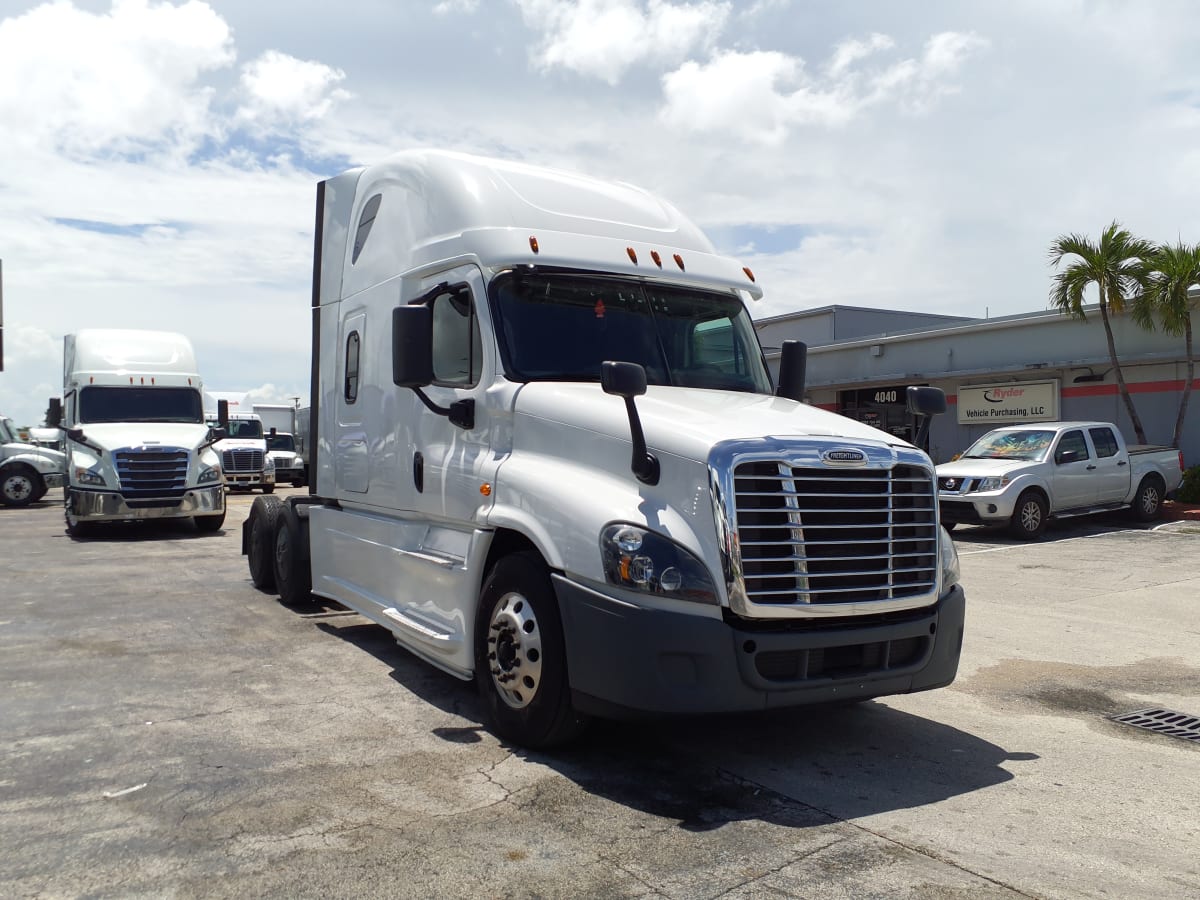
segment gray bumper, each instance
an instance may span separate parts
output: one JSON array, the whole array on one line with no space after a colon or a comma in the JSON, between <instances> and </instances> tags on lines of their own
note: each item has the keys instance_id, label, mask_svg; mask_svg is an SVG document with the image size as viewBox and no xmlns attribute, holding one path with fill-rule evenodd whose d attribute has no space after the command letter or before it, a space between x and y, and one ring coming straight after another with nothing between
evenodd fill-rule
<instances>
[{"instance_id":1,"label":"gray bumper","mask_svg":"<svg viewBox=\"0 0 1200 900\"><path fill-rule=\"evenodd\" d=\"M43 474L43 479L47 488L56 488L63 487L65 482L65 477L63 473L54 473L52 474Z\"/></svg>"},{"instance_id":2,"label":"gray bumper","mask_svg":"<svg viewBox=\"0 0 1200 900\"><path fill-rule=\"evenodd\" d=\"M108 521L152 519L215 515L223 513L225 509L225 497L224 486L219 485L190 489L179 499L174 498L157 501L137 501L135 506L130 506L121 494L113 492L89 491L72 488L66 492L66 502L72 515L81 521Z\"/></svg>"},{"instance_id":3,"label":"gray bumper","mask_svg":"<svg viewBox=\"0 0 1200 900\"><path fill-rule=\"evenodd\" d=\"M641 608L617 600L556 575L554 584L562 615L573 700L579 711L611 716L663 713L707 713L747 711L867 698L932 689L950 684L956 675L963 637L966 598L961 586L956 586L934 606L902 616L792 631L744 631L722 620Z\"/></svg>"},{"instance_id":4,"label":"gray bumper","mask_svg":"<svg viewBox=\"0 0 1200 900\"><path fill-rule=\"evenodd\" d=\"M232 487L258 486L265 484L274 484L276 480L276 475L274 471L265 474L261 472L233 472L225 471L224 476L226 485Z\"/></svg>"}]
</instances>

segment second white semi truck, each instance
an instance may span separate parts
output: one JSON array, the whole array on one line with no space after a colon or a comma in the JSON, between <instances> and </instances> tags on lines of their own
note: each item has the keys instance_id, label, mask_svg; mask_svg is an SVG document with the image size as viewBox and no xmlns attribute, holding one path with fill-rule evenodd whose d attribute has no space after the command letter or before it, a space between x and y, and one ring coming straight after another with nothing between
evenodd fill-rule
<instances>
[{"instance_id":1,"label":"second white semi truck","mask_svg":"<svg viewBox=\"0 0 1200 900\"><path fill-rule=\"evenodd\" d=\"M459 678L475 680L496 733L529 747L549 746L577 736L588 717L741 711L863 699L941 687L955 679L963 637L965 602L954 545L939 524L935 474L928 456L902 439L803 403L803 346L786 344L779 387L775 389L744 302L762 294L750 269L716 252L703 233L672 206L644 190L558 171L446 152L414 151L328 179L318 186L314 268L311 415L314 451L308 496L256 498L242 535L253 582L295 604L318 596L339 602L389 629L409 651ZM912 407L922 415L945 409L940 391L911 389Z\"/></svg>"},{"instance_id":2,"label":"second white semi truck","mask_svg":"<svg viewBox=\"0 0 1200 900\"><path fill-rule=\"evenodd\" d=\"M203 387L191 343L184 335L171 332L111 329L88 329L64 336L64 395L51 401L51 424L64 428L66 453L65 516L67 531L75 537L103 523L170 518L192 518L200 532L219 530L225 519L225 491L221 462L212 445L222 435L208 428L203 413Z\"/></svg>"}]
</instances>

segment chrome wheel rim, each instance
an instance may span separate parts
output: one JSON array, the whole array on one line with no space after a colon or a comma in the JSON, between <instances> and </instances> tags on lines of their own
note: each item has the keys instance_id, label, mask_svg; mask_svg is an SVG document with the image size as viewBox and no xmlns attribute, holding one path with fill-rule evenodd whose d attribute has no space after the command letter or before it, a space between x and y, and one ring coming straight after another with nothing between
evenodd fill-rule
<instances>
[{"instance_id":1,"label":"chrome wheel rim","mask_svg":"<svg viewBox=\"0 0 1200 900\"><path fill-rule=\"evenodd\" d=\"M496 602L489 621L487 643L487 663L495 689L506 705L514 709L522 709L528 706L536 696L542 676L543 655L539 624L532 606L524 596L517 592L507 592Z\"/></svg>"},{"instance_id":2,"label":"chrome wheel rim","mask_svg":"<svg viewBox=\"0 0 1200 900\"><path fill-rule=\"evenodd\" d=\"M1150 515L1154 514L1157 510L1159 505L1159 496L1157 488L1153 486L1148 486L1144 490L1142 496L1142 509L1145 514Z\"/></svg>"}]
</instances>

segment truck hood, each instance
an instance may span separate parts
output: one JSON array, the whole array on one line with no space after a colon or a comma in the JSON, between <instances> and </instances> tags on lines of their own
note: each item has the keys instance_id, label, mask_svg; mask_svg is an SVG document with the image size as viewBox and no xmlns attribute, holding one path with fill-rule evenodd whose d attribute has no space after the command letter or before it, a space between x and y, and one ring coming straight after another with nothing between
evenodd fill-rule
<instances>
[{"instance_id":1,"label":"truck hood","mask_svg":"<svg viewBox=\"0 0 1200 900\"><path fill-rule=\"evenodd\" d=\"M132 447L170 447L194 449L205 439L209 430L206 424L148 422L144 423L100 423L79 425L88 441L110 451Z\"/></svg>"},{"instance_id":2,"label":"truck hood","mask_svg":"<svg viewBox=\"0 0 1200 900\"><path fill-rule=\"evenodd\" d=\"M634 398L649 448L702 462L707 460L712 446L725 441L769 437L786 438L825 437L908 447L908 443L882 431L842 416L785 398L755 394L650 385L645 395ZM630 430L624 399L605 393L598 383L535 382L524 385L518 392L515 408L518 415L527 415L629 441Z\"/></svg>"},{"instance_id":3,"label":"truck hood","mask_svg":"<svg viewBox=\"0 0 1200 900\"><path fill-rule=\"evenodd\" d=\"M1032 460L1010 460L994 459L960 459L936 466L937 477L974 478L1012 474L1038 466L1039 462Z\"/></svg>"},{"instance_id":4,"label":"truck hood","mask_svg":"<svg viewBox=\"0 0 1200 900\"><path fill-rule=\"evenodd\" d=\"M48 448L20 442L3 443L0 459L20 458L35 463L40 471L47 472L65 471L66 463L66 457L64 453Z\"/></svg>"}]
</instances>

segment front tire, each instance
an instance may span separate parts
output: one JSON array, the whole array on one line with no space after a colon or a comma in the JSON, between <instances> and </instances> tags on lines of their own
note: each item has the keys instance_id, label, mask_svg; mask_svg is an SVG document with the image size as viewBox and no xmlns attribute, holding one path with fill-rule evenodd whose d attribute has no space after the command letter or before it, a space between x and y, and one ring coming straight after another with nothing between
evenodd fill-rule
<instances>
[{"instance_id":1,"label":"front tire","mask_svg":"<svg viewBox=\"0 0 1200 900\"><path fill-rule=\"evenodd\" d=\"M8 468L0 475L0 503L6 506L15 507L28 506L44 492L41 478L35 470L28 466L19 464Z\"/></svg>"},{"instance_id":2,"label":"front tire","mask_svg":"<svg viewBox=\"0 0 1200 900\"><path fill-rule=\"evenodd\" d=\"M587 720L572 709L565 645L557 602L546 566L535 553L523 552L499 560L484 583L475 624L475 680L496 735L533 750L569 742L583 731Z\"/></svg>"},{"instance_id":3,"label":"front tire","mask_svg":"<svg viewBox=\"0 0 1200 900\"><path fill-rule=\"evenodd\" d=\"M223 511L220 515L212 516L195 516L194 520L197 531L201 533L214 533L221 529L225 519L225 514Z\"/></svg>"},{"instance_id":4,"label":"front tire","mask_svg":"<svg viewBox=\"0 0 1200 900\"><path fill-rule=\"evenodd\" d=\"M252 582L257 589L270 593L275 592L274 557L274 548L276 524L282 503L278 498L259 497L254 500L248 519L249 536L247 552L249 569Z\"/></svg>"},{"instance_id":5,"label":"front tire","mask_svg":"<svg viewBox=\"0 0 1200 900\"><path fill-rule=\"evenodd\" d=\"M273 494L275 489L275 485L271 484L267 485L261 485L262 495L268 495Z\"/></svg>"},{"instance_id":6,"label":"front tire","mask_svg":"<svg viewBox=\"0 0 1200 900\"><path fill-rule=\"evenodd\" d=\"M1160 517L1162 511L1163 493L1163 486L1154 476L1147 476L1140 484L1131 507L1135 520L1142 522L1150 522Z\"/></svg>"},{"instance_id":7,"label":"front tire","mask_svg":"<svg viewBox=\"0 0 1200 900\"><path fill-rule=\"evenodd\" d=\"M1020 495L1010 521L1010 533L1023 540L1036 540L1043 534L1048 523L1048 505L1043 496L1035 491L1026 491Z\"/></svg>"},{"instance_id":8,"label":"front tire","mask_svg":"<svg viewBox=\"0 0 1200 900\"><path fill-rule=\"evenodd\" d=\"M90 535L93 531L93 525L77 518L71 511L72 501L72 493L69 488L64 490L64 513L65 525L68 535L74 538L80 538Z\"/></svg>"}]
</instances>

